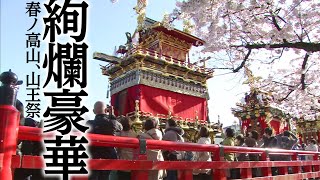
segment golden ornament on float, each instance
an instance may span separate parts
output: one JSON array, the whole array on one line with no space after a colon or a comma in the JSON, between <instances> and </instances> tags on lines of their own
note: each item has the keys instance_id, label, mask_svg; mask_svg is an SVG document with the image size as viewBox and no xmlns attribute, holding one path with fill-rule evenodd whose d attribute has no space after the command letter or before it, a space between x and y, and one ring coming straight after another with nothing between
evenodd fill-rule
<instances>
[{"instance_id":1,"label":"golden ornament on float","mask_svg":"<svg viewBox=\"0 0 320 180\"><path fill-rule=\"evenodd\" d=\"M273 115L269 112L266 112L266 116L269 118Z\"/></svg>"}]
</instances>

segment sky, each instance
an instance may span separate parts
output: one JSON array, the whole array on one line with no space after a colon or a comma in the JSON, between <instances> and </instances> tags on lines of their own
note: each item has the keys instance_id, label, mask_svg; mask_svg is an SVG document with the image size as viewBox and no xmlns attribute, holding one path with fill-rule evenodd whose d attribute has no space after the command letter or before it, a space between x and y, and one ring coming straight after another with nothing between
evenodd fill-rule
<instances>
[{"instance_id":1,"label":"sky","mask_svg":"<svg viewBox=\"0 0 320 180\"><path fill-rule=\"evenodd\" d=\"M87 118L93 119L94 115L92 111L94 103L99 100L109 103L110 99L106 98L108 81L108 77L101 74L100 65L107 65L103 62L94 60L92 57L93 52L100 52L108 54L113 54L115 46L125 44L126 40L125 32L129 32L133 33L136 27L136 15L133 9L135 5L136 1L120 0L113 5L109 0L93 0L85 2L89 3L88 15L88 22L85 42L89 45L88 53L87 88L85 89L89 96L82 101L91 112L86 114ZM26 75L32 72L39 73L41 78L42 86L45 81L47 76L45 69L39 69L33 64L26 64L26 34L33 32L37 33L44 34L44 27L42 17L47 13L43 4L49 2L40 0L41 6L41 12L38 16L38 20L36 25L31 31L27 31L32 25L35 20L26 14L26 3L32 1L10 0L1 0L0 15L1 19L0 23L1 27L0 68L0 73L12 69L24 83L19 90L18 97L24 104L28 94L30 92L26 90ZM209 115L210 121L217 122L219 114L220 120L225 126L234 124L233 123L239 120L233 116L230 108L232 107L244 97L244 93L249 90L248 87L241 85L245 79L240 75L231 74L225 75L220 75L226 73L217 71L215 76L208 81L208 87L210 99L209 102ZM146 12L147 16L155 20L161 21L164 14L172 11L175 6L175 0L149 0ZM40 64L42 65L45 53L47 50L46 42L42 41L40 49ZM50 102L50 100L41 95L41 108L43 113ZM52 88L52 85L47 88ZM62 41L66 39L62 38Z\"/></svg>"}]
</instances>

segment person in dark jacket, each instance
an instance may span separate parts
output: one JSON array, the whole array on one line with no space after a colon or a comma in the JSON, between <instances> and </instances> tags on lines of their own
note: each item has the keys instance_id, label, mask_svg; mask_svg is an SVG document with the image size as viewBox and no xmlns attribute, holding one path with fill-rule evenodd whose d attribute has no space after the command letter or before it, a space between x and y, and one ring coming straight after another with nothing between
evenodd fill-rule
<instances>
[{"instance_id":1,"label":"person in dark jacket","mask_svg":"<svg viewBox=\"0 0 320 180\"><path fill-rule=\"evenodd\" d=\"M30 155L39 156L42 152L44 147L42 146L41 142L33 141L22 141L21 148L21 153L24 155ZM31 118L28 117L24 119L25 123L24 126L32 127L36 127L41 128L42 125L38 122L35 120Z\"/></svg>"},{"instance_id":2,"label":"person in dark jacket","mask_svg":"<svg viewBox=\"0 0 320 180\"><path fill-rule=\"evenodd\" d=\"M278 147L282 149L291 150L295 144L296 145L298 142L298 138L291 132L287 130L282 133L276 136L278 144Z\"/></svg>"},{"instance_id":3,"label":"person in dark jacket","mask_svg":"<svg viewBox=\"0 0 320 180\"><path fill-rule=\"evenodd\" d=\"M235 141L235 145L241 147L247 147L247 145L245 143L245 137L241 134L240 134L236 136ZM237 153L235 154L236 158L236 161L249 161L249 157L247 153ZM240 169L234 169L233 174L234 172L234 177L236 177L238 179L242 178L241 177Z\"/></svg>"},{"instance_id":4,"label":"person in dark jacket","mask_svg":"<svg viewBox=\"0 0 320 180\"><path fill-rule=\"evenodd\" d=\"M43 150L43 147L41 142L22 140L24 141L18 141L17 144L17 155L24 156L22 155L27 155L40 156ZM43 169L30 169L18 168L14 170L14 175L13 179L16 180L41 180L45 179L43 173ZM18 110L20 114L20 118L19 125L21 126L36 127L40 127L41 129L39 122L29 117L25 117L24 110L24 106L22 102L17 99L16 103L15 104L16 109ZM46 179L55 180L59 178L52 177L50 178L46 178Z\"/></svg>"},{"instance_id":5,"label":"person in dark jacket","mask_svg":"<svg viewBox=\"0 0 320 180\"><path fill-rule=\"evenodd\" d=\"M184 132L184 130L177 126L177 123L172 119L168 119L167 122L164 136L163 136L162 140L169 141L180 142L184 142L183 136ZM164 159L174 161L181 160L183 155L183 152L176 152L164 151L163 154ZM177 170L168 170L167 173L167 180L176 180L178 176L177 175Z\"/></svg>"},{"instance_id":6,"label":"person in dark jacket","mask_svg":"<svg viewBox=\"0 0 320 180\"><path fill-rule=\"evenodd\" d=\"M172 119L168 119L166 126L165 133L163 137L163 140L170 141L179 142L177 141L183 142L184 142L184 141L182 137L184 133L184 130L177 126L177 123Z\"/></svg>"},{"instance_id":7,"label":"person in dark jacket","mask_svg":"<svg viewBox=\"0 0 320 180\"><path fill-rule=\"evenodd\" d=\"M87 125L91 127L89 133L115 136L116 132L120 132L123 128L120 122L117 121L114 115L110 114L109 111L104 102L99 101L94 104L94 107L95 119L87 122ZM91 158L94 159L117 159L117 153L115 148L113 147L97 147L91 146L93 147L89 147L89 153L91 154ZM109 175L111 171L107 170L106 171L92 170L88 180L107 180L109 179Z\"/></svg>"},{"instance_id":8,"label":"person in dark jacket","mask_svg":"<svg viewBox=\"0 0 320 180\"><path fill-rule=\"evenodd\" d=\"M245 140L246 145L249 147L258 147L259 133L255 130L253 130L248 133L248 137ZM252 161L259 161L259 155L257 154L249 154L249 160ZM260 169L256 168L253 168L252 171L252 175L253 177L257 177L260 176Z\"/></svg>"},{"instance_id":9,"label":"person in dark jacket","mask_svg":"<svg viewBox=\"0 0 320 180\"><path fill-rule=\"evenodd\" d=\"M58 177L51 176L49 177L45 177L44 174L43 169L29 169L17 168L19 169L15 169L14 180L57 180L60 178ZM41 156L44 150L44 146L43 146L42 142L34 141L23 140L22 142L21 140L19 151L18 149L18 154L23 156L26 155L37 156ZM43 128L43 121L39 122L31 118L27 117L25 117L23 123L24 121L24 126L32 127Z\"/></svg>"},{"instance_id":10,"label":"person in dark jacket","mask_svg":"<svg viewBox=\"0 0 320 180\"><path fill-rule=\"evenodd\" d=\"M276 136L277 140L278 148L283 149L289 150L293 149L293 148L298 142L298 138L291 132L287 130L282 133ZM284 155L286 156L279 155L278 158L279 161L291 161L291 157L288 155ZM288 172L290 175L293 171L292 172L292 167L288 167Z\"/></svg>"},{"instance_id":11,"label":"person in dark jacket","mask_svg":"<svg viewBox=\"0 0 320 180\"><path fill-rule=\"evenodd\" d=\"M264 142L262 146L264 148L276 148L277 146L277 138L274 136L272 136L273 132L273 131L270 127L266 127L268 128L265 128L264 138L263 140Z\"/></svg>"},{"instance_id":12,"label":"person in dark jacket","mask_svg":"<svg viewBox=\"0 0 320 180\"><path fill-rule=\"evenodd\" d=\"M264 142L262 146L264 148L277 148L277 139L276 137L271 134L273 134L273 130L269 127L268 126L265 130L264 137ZM278 168L274 167L270 168L272 169L272 174L273 176L278 175ZM271 155L269 156L271 161L276 161L278 156L276 155Z\"/></svg>"}]
</instances>

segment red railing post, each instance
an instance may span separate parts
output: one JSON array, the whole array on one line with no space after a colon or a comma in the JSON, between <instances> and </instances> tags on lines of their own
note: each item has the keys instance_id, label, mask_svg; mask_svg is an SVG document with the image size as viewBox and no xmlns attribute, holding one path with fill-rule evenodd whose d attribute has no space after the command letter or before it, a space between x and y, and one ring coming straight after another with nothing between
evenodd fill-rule
<instances>
[{"instance_id":1,"label":"red railing post","mask_svg":"<svg viewBox=\"0 0 320 180\"><path fill-rule=\"evenodd\" d=\"M135 156L134 158L138 160L147 160L147 155L146 140L144 139L139 139L139 148L135 150ZM131 180L137 180L148 179L148 171L144 170L133 170L131 176Z\"/></svg>"},{"instance_id":2,"label":"red railing post","mask_svg":"<svg viewBox=\"0 0 320 180\"><path fill-rule=\"evenodd\" d=\"M288 166L281 166L283 167L278 167L278 175L284 175L288 174ZM288 155L284 155L286 158L284 158L284 159L286 162L288 157L286 156Z\"/></svg>"},{"instance_id":3,"label":"red railing post","mask_svg":"<svg viewBox=\"0 0 320 180\"><path fill-rule=\"evenodd\" d=\"M262 169L262 175L265 176L272 176L271 167L269 166L267 167L260 168ZM270 161L269 155L267 150L261 154L261 156L260 160L263 161L268 161L266 162Z\"/></svg>"},{"instance_id":4,"label":"red railing post","mask_svg":"<svg viewBox=\"0 0 320 180\"><path fill-rule=\"evenodd\" d=\"M178 180L193 180L193 171L191 170L179 170L178 173Z\"/></svg>"},{"instance_id":5,"label":"red railing post","mask_svg":"<svg viewBox=\"0 0 320 180\"><path fill-rule=\"evenodd\" d=\"M296 174L301 173L301 169L300 166L293 166L292 169L293 172L291 173ZM298 161L298 153L296 153L291 156L292 161Z\"/></svg>"},{"instance_id":6,"label":"red railing post","mask_svg":"<svg viewBox=\"0 0 320 180\"><path fill-rule=\"evenodd\" d=\"M213 179L225 180L227 179L226 176L226 169L214 169L212 170L213 172ZM224 151L223 146L220 146L219 144L219 149L214 152L213 153L213 157L214 161L225 161L224 156Z\"/></svg>"},{"instance_id":7,"label":"red railing post","mask_svg":"<svg viewBox=\"0 0 320 180\"><path fill-rule=\"evenodd\" d=\"M12 155L16 155L17 141L17 136L19 125L20 118L20 114L18 110L14 106L16 102L16 95L17 91L16 86L21 84L16 75L9 70L8 72L5 72L0 75L0 81L3 83L0 87L0 180L12 180L13 178L12 159Z\"/></svg>"},{"instance_id":8,"label":"red railing post","mask_svg":"<svg viewBox=\"0 0 320 180\"><path fill-rule=\"evenodd\" d=\"M241 169L240 170L241 174L241 178L246 178L244 179L248 178L252 178L252 168L243 168Z\"/></svg>"},{"instance_id":9,"label":"red railing post","mask_svg":"<svg viewBox=\"0 0 320 180\"><path fill-rule=\"evenodd\" d=\"M20 118L20 114L16 109L14 106L4 105L0 105L0 179L7 180L11 180L13 174L11 166L11 162L12 156L16 154L17 140L17 132Z\"/></svg>"},{"instance_id":10,"label":"red railing post","mask_svg":"<svg viewBox=\"0 0 320 180\"><path fill-rule=\"evenodd\" d=\"M319 156L316 152L313 157L314 162L315 161L319 161ZM319 165L315 165L313 166L314 172L320 171L319 170Z\"/></svg>"},{"instance_id":11,"label":"red railing post","mask_svg":"<svg viewBox=\"0 0 320 180\"><path fill-rule=\"evenodd\" d=\"M306 172L312 172L312 165L305 165L307 166L303 166L304 170L304 174ZM306 154L306 161L309 162L310 162L309 157L312 156L308 154L307 156Z\"/></svg>"},{"instance_id":12,"label":"red railing post","mask_svg":"<svg viewBox=\"0 0 320 180\"><path fill-rule=\"evenodd\" d=\"M279 175L284 175L288 174L288 167L284 166L286 167L278 167L279 171Z\"/></svg>"}]
</instances>

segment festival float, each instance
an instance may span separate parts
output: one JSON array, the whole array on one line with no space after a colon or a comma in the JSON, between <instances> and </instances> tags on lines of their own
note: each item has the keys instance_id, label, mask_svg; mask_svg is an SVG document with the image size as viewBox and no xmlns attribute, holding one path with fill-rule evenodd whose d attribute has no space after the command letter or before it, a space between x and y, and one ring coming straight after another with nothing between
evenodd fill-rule
<instances>
[{"instance_id":1,"label":"festival float","mask_svg":"<svg viewBox=\"0 0 320 180\"><path fill-rule=\"evenodd\" d=\"M309 139L315 139L319 144L320 142L320 120L316 112L314 116L314 119L309 119L305 117L302 117L297 120L297 132L299 135L300 139L300 143L305 143L307 144Z\"/></svg>"},{"instance_id":2,"label":"festival float","mask_svg":"<svg viewBox=\"0 0 320 180\"><path fill-rule=\"evenodd\" d=\"M206 82L209 78L213 77L214 69L206 68L205 62L200 66L190 62L189 53L192 46L200 46L204 44L204 41L186 32L175 29L168 29L161 23L145 17L142 26L140 21L137 29L132 36L129 32L126 33L127 41L126 45L121 45L117 50L117 55L108 55L103 53L95 52L93 56L95 60L99 60L109 63L105 66L101 66L102 74L108 76L110 84L111 104L113 112L116 116L125 116L130 117L136 130L141 130L143 121L148 117L155 117L160 119L160 127L164 128L166 120L169 118L176 120L178 125L185 130L185 139L190 142L197 142L197 133L201 125L207 126L210 131L210 136L213 141L214 135L219 132L219 124L215 124L209 123L208 112L208 99L209 99ZM137 39L137 43L133 42Z\"/></svg>"},{"instance_id":3,"label":"festival float","mask_svg":"<svg viewBox=\"0 0 320 180\"><path fill-rule=\"evenodd\" d=\"M291 130L292 117L288 114L287 114L282 110L272 105L273 98L271 93L262 91L258 88L254 86L254 83L260 79L254 76L249 68L245 66L245 72L247 79L243 84L248 84L250 88L250 92L245 94L245 96L241 102L236 104L237 108L232 108L232 114L239 119L242 133L246 134L252 130L256 130L261 136L264 134L264 129L267 127L271 127L274 131L275 134L279 134L286 130Z\"/></svg>"}]
</instances>

